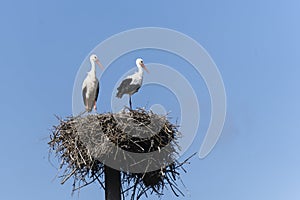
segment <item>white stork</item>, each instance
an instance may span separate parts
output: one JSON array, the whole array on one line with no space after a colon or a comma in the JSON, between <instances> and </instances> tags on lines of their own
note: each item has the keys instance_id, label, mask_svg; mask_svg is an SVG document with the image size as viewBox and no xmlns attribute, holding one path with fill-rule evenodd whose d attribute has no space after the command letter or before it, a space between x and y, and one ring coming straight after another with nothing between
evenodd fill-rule
<instances>
[{"instance_id":1,"label":"white stork","mask_svg":"<svg viewBox=\"0 0 300 200\"><path fill-rule=\"evenodd\" d=\"M139 59L136 59L136 65L138 69L138 71L133 74L128 76L122 81L120 85L117 89L118 91L116 95L116 97L121 98L124 94L128 94L129 96L129 101L130 109L132 109L132 107L131 96L139 90L142 85L143 77L143 69L145 69L149 74L149 72L144 64L142 59L141 58L137 58Z\"/></svg>"},{"instance_id":2,"label":"white stork","mask_svg":"<svg viewBox=\"0 0 300 200\"><path fill-rule=\"evenodd\" d=\"M90 57L91 69L87 74L87 75L82 85L82 91L83 101L85 106L85 110L88 112L91 112L94 107L94 110L97 110L96 103L98 97L99 91L99 81L96 76L96 68L95 64L96 64L103 70L104 68L100 62L98 58L95 54L92 54Z\"/></svg>"}]
</instances>

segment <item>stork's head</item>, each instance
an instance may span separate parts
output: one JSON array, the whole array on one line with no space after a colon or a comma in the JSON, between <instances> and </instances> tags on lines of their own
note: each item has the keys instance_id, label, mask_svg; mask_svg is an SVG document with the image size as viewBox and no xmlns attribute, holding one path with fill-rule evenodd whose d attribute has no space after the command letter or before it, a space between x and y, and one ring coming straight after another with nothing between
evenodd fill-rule
<instances>
[{"instance_id":1,"label":"stork's head","mask_svg":"<svg viewBox=\"0 0 300 200\"><path fill-rule=\"evenodd\" d=\"M97 56L98 55L92 54L90 57L90 62L92 63L96 63L103 71L104 68L102 64L100 62Z\"/></svg>"},{"instance_id":2,"label":"stork's head","mask_svg":"<svg viewBox=\"0 0 300 200\"><path fill-rule=\"evenodd\" d=\"M148 74L149 72L145 65L144 64L143 60L141 58L137 58L139 59L136 59L136 64L138 67L142 67Z\"/></svg>"}]
</instances>

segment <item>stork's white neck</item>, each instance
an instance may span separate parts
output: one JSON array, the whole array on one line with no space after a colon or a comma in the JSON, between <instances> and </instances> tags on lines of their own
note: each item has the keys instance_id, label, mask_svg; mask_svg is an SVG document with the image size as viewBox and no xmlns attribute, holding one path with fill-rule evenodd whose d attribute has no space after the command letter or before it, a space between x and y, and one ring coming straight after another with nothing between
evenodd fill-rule
<instances>
[{"instance_id":1,"label":"stork's white neck","mask_svg":"<svg viewBox=\"0 0 300 200\"><path fill-rule=\"evenodd\" d=\"M95 62L94 61L90 61L91 63L91 69L89 73L91 75L97 76L96 75L96 71Z\"/></svg>"},{"instance_id":2,"label":"stork's white neck","mask_svg":"<svg viewBox=\"0 0 300 200\"><path fill-rule=\"evenodd\" d=\"M139 65L137 65L138 71L137 73L141 75L143 75L143 68Z\"/></svg>"}]
</instances>

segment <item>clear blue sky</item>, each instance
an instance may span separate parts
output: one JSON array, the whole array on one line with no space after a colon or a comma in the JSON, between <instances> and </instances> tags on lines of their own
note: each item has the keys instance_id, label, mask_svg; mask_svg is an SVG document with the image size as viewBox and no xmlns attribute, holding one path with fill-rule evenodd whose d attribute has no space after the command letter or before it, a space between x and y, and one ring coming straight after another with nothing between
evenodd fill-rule
<instances>
[{"instance_id":1,"label":"clear blue sky","mask_svg":"<svg viewBox=\"0 0 300 200\"><path fill-rule=\"evenodd\" d=\"M21 1L12 0L0 2L0 22L1 26L0 49L1 132L0 159L1 173L0 198L7 200L27 199L36 200L40 199L53 200L77 199L77 196L71 197L71 182L61 186L58 179L52 181L57 171L48 162L47 144L50 127L58 122L53 115L66 116L71 114L72 92L73 84L78 68L85 57L96 45L110 36L128 29L147 26L156 26L174 29L184 33L198 41L210 54L218 66L226 87L228 102L227 119L223 133L217 145L208 157L200 161L196 156L186 168L189 172L181 176L188 190L186 199L218 200L222 199L239 200L263 200L267 199L278 200L298 200L300 196L300 107L299 80L300 68L300 28L299 24L300 14L300 2L296 0L264 0L240 1L236 0L218 1L182 1L178 3L171 1L98 1L41 1L35 0ZM96 184L81 191L79 199L103 199L103 194ZM203 136L201 132L186 156L198 150ZM169 191L163 199L173 199ZM98 105L101 111L108 111L106 107ZM141 96L135 95L136 102L141 101ZM203 106L209 104L203 99ZM146 88L140 92L147 93ZM154 62L149 59L145 62ZM197 96L201 97L200 90Z\"/></svg>"}]
</instances>

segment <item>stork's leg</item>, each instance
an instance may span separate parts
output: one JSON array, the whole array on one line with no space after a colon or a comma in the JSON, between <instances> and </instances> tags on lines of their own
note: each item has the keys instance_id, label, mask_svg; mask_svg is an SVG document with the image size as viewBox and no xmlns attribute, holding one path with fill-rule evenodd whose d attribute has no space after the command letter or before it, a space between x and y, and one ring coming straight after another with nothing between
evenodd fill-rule
<instances>
[{"instance_id":1,"label":"stork's leg","mask_svg":"<svg viewBox=\"0 0 300 200\"><path fill-rule=\"evenodd\" d=\"M86 99L85 103L86 107L85 105L85 110L88 111L88 101Z\"/></svg>"},{"instance_id":2,"label":"stork's leg","mask_svg":"<svg viewBox=\"0 0 300 200\"><path fill-rule=\"evenodd\" d=\"M130 108L132 111L132 106L131 95L129 95L129 102Z\"/></svg>"},{"instance_id":3,"label":"stork's leg","mask_svg":"<svg viewBox=\"0 0 300 200\"><path fill-rule=\"evenodd\" d=\"M97 111L97 107L96 102L95 100L94 106L94 110Z\"/></svg>"}]
</instances>

